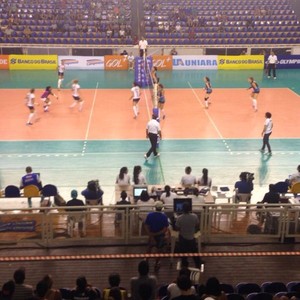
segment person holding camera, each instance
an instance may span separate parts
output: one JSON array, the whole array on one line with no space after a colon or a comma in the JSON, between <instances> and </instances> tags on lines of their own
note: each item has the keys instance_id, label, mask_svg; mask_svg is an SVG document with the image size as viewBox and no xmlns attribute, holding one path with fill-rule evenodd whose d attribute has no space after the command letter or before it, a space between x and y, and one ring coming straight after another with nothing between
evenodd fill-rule
<instances>
[{"instance_id":1,"label":"person holding camera","mask_svg":"<svg viewBox=\"0 0 300 300\"><path fill-rule=\"evenodd\" d=\"M241 201L246 201L246 202L250 203L251 195L251 193L254 187L253 186L254 174L252 173L246 172L242 172L240 175L240 180L236 182L234 187L235 189L235 194L234 203L237 203ZM243 200L243 199L242 195L249 195Z\"/></svg>"},{"instance_id":2,"label":"person holding camera","mask_svg":"<svg viewBox=\"0 0 300 300\"><path fill-rule=\"evenodd\" d=\"M102 197L104 193L102 189L100 188L99 181L97 180L92 180L88 182L87 187L87 188L80 193L85 197L86 203L87 204L93 204L90 202L95 202L96 199L99 205L100 205L104 204L103 203Z\"/></svg>"}]
</instances>

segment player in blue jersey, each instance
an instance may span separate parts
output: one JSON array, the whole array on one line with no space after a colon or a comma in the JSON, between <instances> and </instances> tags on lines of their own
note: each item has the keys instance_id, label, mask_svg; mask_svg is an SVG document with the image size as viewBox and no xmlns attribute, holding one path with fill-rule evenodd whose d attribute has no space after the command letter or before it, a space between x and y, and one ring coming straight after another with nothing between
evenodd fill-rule
<instances>
[{"instance_id":1,"label":"player in blue jersey","mask_svg":"<svg viewBox=\"0 0 300 300\"><path fill-rule=\"evenodd\" d=\"M210 103L209 100L210 95L212 92L212 88L210 80L210 78L206 76L207 77L204 77L205 88L204 86L205 93L204 99L205 105L205 107L207 110Z\"/></svg>"},{"instance_id":2,"label":"player in blue jersey","mask_svg":"<svg viewBox=\"0 0 300 300\"><path fill-rule=\"evenodd\" d=\"M252 106L255 112L257 112L258 108L257 107L257 102L258 94L260 93L260 89L258 84L257 83L254 79L253 77L249 77L248 80L249 84L250 82L250 87L247 89L252 89L251 95L250 96L252 100Z\"/></svg>"}]
</instances>

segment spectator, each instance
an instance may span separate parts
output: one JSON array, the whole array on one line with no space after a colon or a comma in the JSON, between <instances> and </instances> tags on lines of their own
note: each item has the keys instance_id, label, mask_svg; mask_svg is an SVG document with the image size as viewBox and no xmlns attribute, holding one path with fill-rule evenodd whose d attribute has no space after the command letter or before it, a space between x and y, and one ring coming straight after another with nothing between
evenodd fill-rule
<instances>
[{"instance_id":1,"label":"spectator","mask_svg":"<svg viewBox=\"0 0 300 300\"><path fill-rule=\"evenodd\" d=\"M144 260L140 262L138 266L138 271L139 275L140 276L131 278L130 282L131 290L131 296L133 300L145 300L145 297L139 293L145 291L145 288L141 289L139 287L143 287L147 284L149 288L145 294L149 296L148 300L153 300L155 299L155 295L157 283L157 280L155 276L153 276L149 275L149 265L147 261Z\"/></svg>"},{"instance_id":2,"label":"spectator","mask_svg":"<svg viewBox=\"0 0 300 300\"><path fill-rule=\"evenodd\" d=\"M128 202L128 199L126 191L122 191L120 197L121 198L120 201L117 202L116 205L121 205L119 206L125 205L129 205L131 204L129 200ZM118 222L120 222L122 218L122 214L120 213L116 213L115 216L115 223L118 224L120 223ZM126 208L117 208L117 210L126 210Z\"/></svg>"},{"instance_id":3,"label":"spectator","mask_svg":"<svg viewBox=\"0 0 300 300\"><path fill-rule=\"evenodd\" d=\"M177 194L173 192L171 192L171 187L168 185L167 184L164 188L164 192L161 194L160 199L163 203L169 207L173 207L173 201L177 196Z\"/></svg>"},{"instance_id":4,"label":"spectator","mask_svg":"<svg viewBox=\"0 0 300 300\"><path fill-rule=\"evenodd\" d=\"M86 277L82 276L81 276L77 278L76 283L76 288L72 290L72 299L81 300L92 300L99 299L100 295L99 295L97 290L89 284L88 283Z\"/></svg>"},{"instance_id":5,"label":"spectator","mask_svg":"<svg viewBox=\"0 0 300 300\"><path fill-rule=\"evenodd\" d=\"M176 33L181 33L181 26L179 22L177 22L175 26L175 29Z\"/></svg>"},{"instance_id":6,"label":"spectator","mask_svg":"<svg viewBox=\"0 0 300 300\"><path fill-rule=\"evenodd\" d=\"M125 31L122 27L119 31L119 38L122 40L126 39L125 38L125 34L126 36Z\"/></svg>"},{"instance_id":7,"label":"spectator","mask_svg":"<svg viewBox=\"0 0 300 300\"><path fill-rule=\"evenodd\" d=\"M25 268L20 268L15 271L13 276L14 278L15 285L15 289L12 298L12 300L24 300L28 298L33 296L33 289L31 285L28 285L24 283L26 278L25 273Z\"/></svg>"},{"instance_id":8,"label":"spectator","mask_svg":"<svg viewBox=\"0 0 300 300\"><path fill-rule=\"evenodd\" d=\"M186 201L183 205L183 214L179 216L177 220L175 226L177 230L178 228L179 234L179 245L180 253L198 253L196 241L194 235L199 229L199 220L196 214L190 212L190 206ZM201 268L201 260L200 256L193 256L194 261L196 268ZM182 257L181 262L182 266L187 266L188 262L187 257Z\"/></svg>"},{"instance_id":9,"label":"spectator","mask_svg":"<svg viewBox=\"0 0 300 300\"><path fill-rule=\"evenodd\" d=\"M26 26L24 29L23 33L25 37L25 38L29 39L31 36L32 32L29 26Z\"/></svg>"},{"instance_id":10,"label":"spectator","mask_svg":"<svg viewBox=\"0 0 300 300\"><path fill-rule=\"evenodd\" d=\"M168 34L170 31L170 25L168 21L165 21L164 24L164 32Z\"/></svg>"},{"instance_id":11,"label":"spectator","mask_svg":"<svg viewBox=\"0 0 300 300\"><path fill-rule=\"evenodd\" d=\"M181 291L177 284L176 280L175 282L168 285L167 289L169 294L169 298L170 300L175 298L181 295ZM190 274L191 272L187 267L183 267L179 272L179 277L184 275L189 278L190 278ZM190 294L190 295L194 295L196 294L196 290L194 286L190 286L192 287L186 292Z\"/></svg>"},{"instance_id":12,"label":"spectator","mask_svg":"<svg viewBox=\"0 0 300 300\"><path fill-rule=\"evenodd\" d=\"M280 202L280 197L279 193L277 193L276 189L274 184L270 184L269 187L269 192L265 194L263 199L262 202L263 203L276 204Z\"/></svg>"},{"instance_id":13,"label":"spectator","mask_svg":"<svg viewBox=\"0 0 300 300\"><path fill-rule=\"evenodd\" d=\"M193 190L193 194L191 196L193 203L195 203L197 205L201 204L205 204L205 200L203 196L200 193L198 188L194 187Z\"/></svg>"},{"instance_id":14,"label":"spectator","mask_svg":"<svg viewBox=\"0 0 300 300\"><path fill-rule=\"evenodd\" d=\"M128 55L128 53L125 48L120 54L120 55L124 55L122 56L127 57Z\"/></svg>"},{"instance_id":15,"label":"spectator","mask_svg":"<svg viewBox=\"0 0 300 300\"><path fill-rule=\"evenodd\" d=\"M235 184L235 188L237 191L237 193L248 194L253 190L253 184L252 180L248 180L247 172L242 172L240 175L240 181L237 181Z\"/></svg>"},{"instance_id":16,"label":"spectator","mask_svg":"<svg viewBox=\"0 0 300 300\"><path fill-rule=\"evenodd\" d=\"M44 282L46 286L47 290L46 289L45 299L50 300L60 300L62 299L61 294L59 290L53 289L53 280L51 275L46 275L42 280L42 282Z\"/></svg>"},{"instance_id":17,"label":"spectator","mask_svg":"<svg viewBox=\"0 0 300 300\"><path fill-rule=\"evenodd\" d=\"M14 292L15 290L15 284L13 280L9 280L9 281L3 284L0 295L0 300L11 300Z\"/></svg>"},{"instance_id":18,"label":"spectator","mask_svg":"<svg viewBox=\"0 0 300 300\"><path fill-rule=\"evenodd\" d=\"M200 300L200 297L196 295L191 293L192 282L191 282L190 278L186 275L182 275L178 277L176 283L178 287L180 290L181 295L172 299L174 300Z\"/></svg>"},{"instance_id":19,"label":"spectator","mask_svg":"<svg viewBox=\"0 0 300 300\"><path fill-rule=\"evenodd\" d=\"M21 179L20 185L20 189L22 189L26 186L30 185L34 185L38 187L40 191L42 189L42 185L39 174L37 173L32 173L32 167L28 166L25 170L26 171L26 175L24 175Z\"/></svg>"},{"instance_id":20,"label":"spectator","mask_svg":"<svg viewBox=\"0 0 300 300\"><path fill-rule=\"evenodd\" d=\"M180 183L182 186L187 187L195 185L197 182L196 177L192 175L191 176L192 168L189 166L188 165L185 169L185 174L187 175L182 176Z\"/></svg>"},{"instance_id":21,"label":"spectator","mask_svg":"<svg viewBox=\"0 0 300 300\"><path fill-rule=\"evenodd\" d=\"M127 298L127 291L125 288L121 287L120 286L121 278L119 274L117 273L113 273L109 275L108 279L109 283L109 287L104 289L103 292L103 300L109 300L110 296L111 296L110 293L112 289L116 288L120 291L121 295L121 300L126 300Z\"/></svg>"},{"instance_id":22,"label":"spectator","mask_svg":"<svg viewBox=\"0 0 300 300\"><path fill-rule=\"evenodd\" d=\"M103 204L103 199L102 197L104 193L99 184L99 181L97 180L92 180L88 182L87 187L86 189L81 192L81 195L85 196L86 204L90 204L89 201L92 200L97 200L98 204L101 205Z\"/></svg>"},{"instance_id":23,"label":"spectator","mask_svg":"<svg viewBox=\"0 0 300 300\"><path fill-rule=\"evenodd\" d=\"M14 31L11 27L7 26L4 30L4 34L6 38L10 38L12 35Z\"/></svg>"},{"instance_id":24,"label":"spectator","mask_svg":"<svg viewBox=\"0 0 300 300\"><path fill-rule=\"evenodd\" d=\"M155 202L153 198L150 198L149 193L145 190L144 189L141 193L140 198L137 202L137 205L140 206L140 210L147 211L151 210L151 207L144 207L147 206L154 205Z\"/></svg>"},{"instance_id":25,"label":"spectator","mask_svg":"<svg viewBox=\"0 0 300 300\"><path fill-rule=\"evenodd\" d=\"M203 167L202 173L202 177L199 178L198 181L199 186L204 186L211 187L212 185L212 180L209 176L208 178L208 169L204 168Z\"/></svg>"},{"instance_id":26,"label":"spectator","mask_svg":"<svg viewBox=\"0 0 300 300\"><path fill-rule=\"evenodd\" d=\"M120 186L129 185L130 185L130 176L128 174L128 168L126 167L122 167L120 170L119 174L116 179L116 184Z\"/></svg>"},{"instance_id":27,"label":"spectator","mask_svg":"<svg viewBox=\"0 0 300 300\"><path fill-rule=\"evenodd\" d=\"M207 280L205 288L205 293L203 297L202 297L204 300L207 299L226 300L227 298L226 294L221 290L221 286L217 278L213 277L212 277Z\"/></svg>"},{"instance_id":28,"label":"spectator","mask_svg":"<svg viewBox=\"0 0 300 300\"><path fill-rule=\"evenodd\" d=\"M300 165L298 165L297 169L297 173L292 174L289 179L289 185L291 186L296 183L300 182Z\"/></svg>"},{"instance_id":29,"label":"spectator","mask_svg":"<svg viewBox=\"0 0 300 300\"><path fill-rule=\"evenodd\" d=\"M154 205L155 205L155 211L148 213L145 221L145 225L146 231L149 237L149 253L161 253L165 247L167 243L167 234L169 225L167 216L162 212L164 206L162 201L156 201ZM156 258L155 267L155 271L158 271L160 267L160 258Z\"/></svg>"},{"instance_id":30,"label":"spectator","mask_svg":"<svg viewBox=\"0 0 300 300\"><path fill-rule=\"evenodd\" d=\"M148 184L146 182L145 176L142 174L142 170L141 166L137 165L138 166L134 166L133 175L133 180L135 185L144 185Z\"/></svg>"},{"instance_id":31,"label":"spectator","mask_svg":"<svg viewBox=\"0 0 300 300\"><path fill-rule=\"evenodd\" d=\"M163 22L159 22L158 25L158 31L159 33L163 33L164 31L164 23Z\"/></svg>"},{"instance_id":32,"label":"spectator","mask_svg":"<svg viewBox=\"0 0 300 300\"><path fill-rule=\"evenodd\" d=\"M172 48L171 52L170 50L170 55L178 55L178 53L176 49L174 48Z\"/></svg>"},{"instance_id":33,"label":"spectator","mask_svg":"<svg viewBox=\"0 0 300 300\"><path fill-rule=\"evenodd\" d=\"M35 291L35 296L32 297L26 300L48 300L50 299L46 298L46 294L48 289L47 283L44 281L42 280L37 283Z\"/></svg>"}]
</instances>

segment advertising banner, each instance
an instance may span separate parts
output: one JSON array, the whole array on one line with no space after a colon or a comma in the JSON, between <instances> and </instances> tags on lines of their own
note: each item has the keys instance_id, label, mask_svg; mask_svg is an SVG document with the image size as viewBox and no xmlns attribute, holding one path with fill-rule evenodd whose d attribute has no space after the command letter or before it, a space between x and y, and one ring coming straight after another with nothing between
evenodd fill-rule
<instances>
[{"instance_id":1,"label":"advertising banner","mask_svg":"<svg viewBox=\"0 0 300 300\"><path fill-rule=\"evenodd\" d=\"M57 67L58 59L57 55L16 55L12 54L14 55L9 55L9 69L12 70L55 70Z\"/></svg>"},{"instance_id":2,"label":"advertising banner","mask_svg":"<svg viewBox=\"0 0 300 300\"><path fill-rule=\"evenodd\" d=\"M106 55L108 56L104 56L104 66L105 70L128 70L128 61L126 56L120 55Z\"/></svg>"},{"instance_id":3,"label":"advertising banner","mask_svg":"<svg viewBox=\"0 0 300 300\"><path fill-rule=\"evenodd\" d=\"M280 69L300 69L300 55L277 55L278 61L277 68Z\"/></svg>"},{"instance_id":4,"label":"advertising banner","mask_svg":"<svg viewBox=\"0 0 300 300\"><path fill-rule=\"evenodd\" d=\"M218 55L218 69L236 70L237 69L263 69L264 67L264 56L262 55L246 55L232 56Z\"/></svg>"},{"instance_id":5,"label":"advertising banner","mask_svg":"<svg viewBox=\"0 0 300 300\"><path fill-rule=\"evenodd\" d=\"M3 70L8 70L9 68L9 55L0 55L0 69Z\"/></svg>"},{"instance_id":6,"label":"advertising banner","mask_svg":"<svg viewBox=\"0 0 300 300\"><path fill-rule=\"evenodd\" d=\"M181 55L179 56L173 56L173 69L176 70L190 70L213 69L217 70L217 56L213 55L206 56L202 55Z\"/></svg>"},{"instance_id":7,"label":"advertising banner","mask_svg":"<svg viewBox=\"0 0 300 300\"><path fill-rule=\"evenodd\" d=\"M97 57L93 56L59 56L58 60L60 65L61 62L65 62L64 63L66 70L78 70L82 69L93 70L103 70L104 68L104 57L102 56Z\"/></svg>"},{"instance_id":8,"label":"advertising banner","mask_svg":"<svg viewBox=\"0 0 300 300\"><path fill-rule=\"evenodd\" d=\"M152 58L153 62L153 66L157 67L158 70L172 70L173 66L173 59L171 55L153 55Z\"/></svg>"}]
</instances>

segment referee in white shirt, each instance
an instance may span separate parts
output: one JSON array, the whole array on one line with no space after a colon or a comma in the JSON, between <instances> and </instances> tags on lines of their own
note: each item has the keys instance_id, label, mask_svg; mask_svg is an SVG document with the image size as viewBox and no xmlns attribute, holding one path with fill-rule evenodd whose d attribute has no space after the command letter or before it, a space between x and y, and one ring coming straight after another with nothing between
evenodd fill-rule
<instances>
[{"instance_id":1,"label":"referee in white shirt","mask_svg":"<svg viewBox=\"0 0 300 300\"><path fill-rule=\"evenodd\" d=\"M273 72L273 78L276 79L276 64L278 63L278 59L274 52L275 51L271 51L269 56L268 59L267 63L268 65L268 78L272 77L271 76L271 69Z\"/></svg>"},{"instance_id":2,"label":"referee in white shirt","mask_svg":"<svg viewBox=\"0 0 300 300\"><path fill-rule=\"evenodd\" d=\"M147 50L148 44L147 39L146 41L144 37L143 36L139 42L140 57L141 57L145 58L147 55Z\"/></svg>"},{"instance_id":3,"label":"referee in white shirt","mask_svg":"<svg viewBox=\"0 0 300 300\"><path fill-rule=\"evenodd\" d=\"M151 144L151 148L149 150L144 156L146 160L148 159L152 152L153 152L154 156L158 158L159 154L157 151L157 143L158 135L162 140L161 130L159 122L156 120L157 116L153 114L152 117L152 118L148 123L146 127L146 138L149 138Z\"/></svg>"},{"instance_id":4,"label":"referee in white shirt","mask_svg":"<svg viewBox=\"0 0 300 300\"><path fill-rule=\"evenodd\" d=\"M265 115L266 121L265 119L264 127L262 132L263 140L263 145L260 151L264 153L265 147L267 147L269 156L270 155L272 155L271 148L269 142L269 138L272 132L273 126L272 115L270 112L266 112Z\"/></svg>"}]
</instances>

